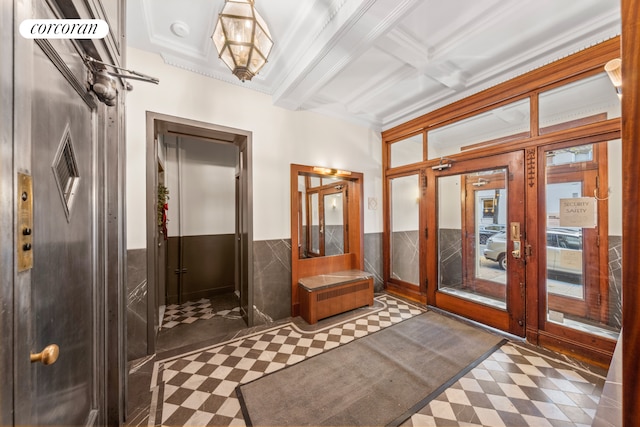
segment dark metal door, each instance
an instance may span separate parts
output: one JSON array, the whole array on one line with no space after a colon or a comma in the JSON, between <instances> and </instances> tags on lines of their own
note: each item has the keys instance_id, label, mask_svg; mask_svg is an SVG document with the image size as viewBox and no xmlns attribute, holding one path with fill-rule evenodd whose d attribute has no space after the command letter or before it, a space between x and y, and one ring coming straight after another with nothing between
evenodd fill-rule
<instances>
[{"instance_id":1,"label":"dark metal door","mask_svg":"<svg viewBox=\"0 0 640 427\"><path fill-rule=\"evenodd\" d=\"M101 422L98 417L104 396L98 396L104 381L97 366L105 365L105 350L103 328L104 310L103 279L98 273L104 249L100 248L100 216L98 210L98 185L100 162L97 150L97 106L84 87L86 69L81 59L79 45L66 41L39 41L29 45L26 51L16 50L16 91L26 88L27 97L16 100L16 117L25 112L24 123L16 131L17 168L32 179L32 191L16 190L16 197L33 203L33 225L31 230L17 230L18 235L30 233L31 247L17 247L18 254L28 250L33 256L33 266L17 271L15 343L16 378L14 384L16 425L89 425ZM38 16L46 16L52 13L45 5L38 3ZM45 357L38 359L37 354L45 350Z\"/></svg>"}]
</instances>

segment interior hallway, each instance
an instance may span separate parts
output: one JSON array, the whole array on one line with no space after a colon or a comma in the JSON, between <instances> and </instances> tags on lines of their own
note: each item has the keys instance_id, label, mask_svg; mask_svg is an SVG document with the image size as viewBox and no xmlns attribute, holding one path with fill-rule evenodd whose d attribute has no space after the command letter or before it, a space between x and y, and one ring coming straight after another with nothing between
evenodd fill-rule
<instances>
[{"instance_id":1,"label":"interior hallway","mask_svg":"<svg viewBox=\"0 0 640 427\"><path fill-rule=\"evenodd\" d=\"M202 342L179 346L184 336L176 335L174 349L160 352L155 356L130 363L128 411L128 425L245 425L241 406L236 396L236 386L258 378L423 313L427 308L385 294L377 295L375 305L326 319L311 327L299 318L287 319L261 327L237 329ZM511 340L477 366L471 367L429 396L419 396L415 413L401 424L407 426L447 426L458 425L481 426L592 426L605 380L603 371L531 346L519 341ZM172 347L171 340L165 340L164 348ZM187 326L178 326L173 330L178 331Z\"/></svg>"}]
</instances>

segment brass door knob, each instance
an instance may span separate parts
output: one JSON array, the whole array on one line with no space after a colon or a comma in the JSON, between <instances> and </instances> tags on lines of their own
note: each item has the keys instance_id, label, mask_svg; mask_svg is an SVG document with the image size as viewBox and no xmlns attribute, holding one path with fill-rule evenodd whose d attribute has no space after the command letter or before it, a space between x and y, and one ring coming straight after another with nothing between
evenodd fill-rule
<instances>
[{"instance_id":1,"label":"brass door knob","mask_svg":"<svg viewBox=\"0 0 640 427\"><path fill-rule=\"evenodd\" d=\"M49 365L55 363L59 355L59 349L58 345L54 344L50 344L43 349L42 352L35 354L32 353L30 356L30 360L32 363L36 362L40 362L45 365Z\"/></svg>"}]
</instances>

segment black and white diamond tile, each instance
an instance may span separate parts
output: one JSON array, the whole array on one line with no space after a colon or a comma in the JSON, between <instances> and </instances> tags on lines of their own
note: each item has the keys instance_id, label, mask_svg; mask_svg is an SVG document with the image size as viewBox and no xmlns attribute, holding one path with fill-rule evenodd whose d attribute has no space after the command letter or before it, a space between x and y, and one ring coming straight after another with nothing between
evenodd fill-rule
<instances>
[{"instance_id":1,"label":"black and white diamond tile","mask_svg":"<svg viewBox=\"0 0 640 427\"><path fill-rule=\"evenodd\" d=\"M533 427L592 426L604 379L589 372L582 371L561 361L539 355L516 344L510 343L505 345L414 415L403 426L484 426L499 427L528 426Z\"/></svg>"},{"instance_id":2,"label":"black and white diamond tile","mask_svg":"<svg viewBox=\"0 0 640 427\"><path fill-rule=\"evenodd\" d=\"M151 390L153 395L148 425L202 426L206 425L241 426L245 424L235 390L238 384L246 383L335 347L342 345L422 313L423 309L387 295L376 297L378 309L313 332L302 330L291 322L210 347L155 362L151 384ZM556 360L515 343L507 343L406 421L402 426L484 426L575 427L590 426L595 414L604 379L560 360Z\"/></svg>"},{"instance_id":3,"label":"black and white diamond tile","mask_svg":"<svg viewBox=\"0 0 640 427\"><path fill-rule=\"evenodd\" d=\"M347 343L422 313L423 309L389 296L376 297L380 309L323 329L312 332L303 331L292 322L211 347L155 362L151 388L156 401L151 404L149 425L230 425L245 425L235 390L239 384L246 383L325 351Z\"/></svg>"},{"instance_id":4,"label":"black and white diamond tile","mask_svg":"<svg viewBox=\"0 0 640 427\"><path fill-rule=\"evenodd\" d=\"M204 298L194 302L190 301L182 304L176 304L168 305L165 309L161 329L169 329L182 324L190 324L200 319L210 319L214 317L222 317L230 315L240 315L240 308L236 307L232 309L221 310L215 312L211 302L209 299Z\"/></svg>"}]
</instances>

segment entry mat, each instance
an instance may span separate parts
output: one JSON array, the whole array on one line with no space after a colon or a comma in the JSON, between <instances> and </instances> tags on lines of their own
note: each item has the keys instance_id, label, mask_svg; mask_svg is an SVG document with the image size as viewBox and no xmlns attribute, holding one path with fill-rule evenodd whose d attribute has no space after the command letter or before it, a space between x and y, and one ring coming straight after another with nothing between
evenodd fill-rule
<instances>
[{"instance_id":1,"label":"entry mat","mask_svg":"<svg viewBox=\"0 0 640 427\"><path fill-rule=\"evenodd\" d=\"M427 403L423 398L439 391L441 387L463 375L485 359L507 341L502 338L452 318L430 311L373 334L268 375L249 383L238 386L237 391L247 425L262 426L370 426L399 425Z\"/></svg>"}]
</instances>

